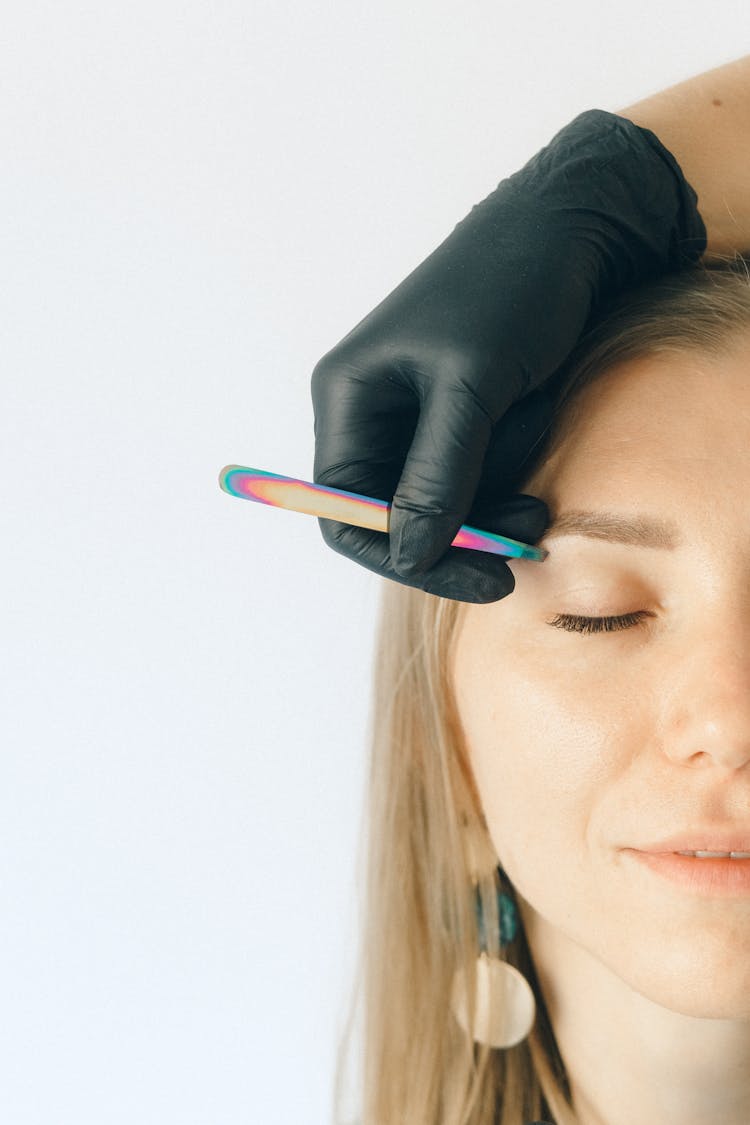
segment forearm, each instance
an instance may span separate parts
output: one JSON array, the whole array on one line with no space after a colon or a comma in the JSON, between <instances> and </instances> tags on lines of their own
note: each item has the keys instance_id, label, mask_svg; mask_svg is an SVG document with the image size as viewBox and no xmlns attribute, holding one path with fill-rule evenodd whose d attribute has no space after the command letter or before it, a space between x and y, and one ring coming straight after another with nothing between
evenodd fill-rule
<instances>
[{"instance_id":1,"label":"forearm","mask_svg":"<svg viewBox=\"0 0 750 1125\"><path fill-rule=\"evenodd\" d=\"M638 125L650 129L677 160L688 182L698 195L698 209L707 229L707 246L703 260L737 251L750 255L750 54L661 91L625 109L612 111Z\"/></svg>"}]
</instances>

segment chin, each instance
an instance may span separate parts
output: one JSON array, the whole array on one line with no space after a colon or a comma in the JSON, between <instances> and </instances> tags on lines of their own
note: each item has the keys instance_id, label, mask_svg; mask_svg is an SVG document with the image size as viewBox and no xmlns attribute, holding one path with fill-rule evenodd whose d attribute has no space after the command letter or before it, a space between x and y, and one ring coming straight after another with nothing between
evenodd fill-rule
<instances>
[{"instance_id":1,"label":"chin","mask_svg":"<svg viewBox=\"0 0 750 1125\"><path fill-rule=\"evenodd\" d=\"M704 1019L750 1020L750 949L733 949L727 941L697 947L701 937L694 933L676 947L674 943L655 942L651 948L645 944L638 953L638 962L629 974L618 973L631 987L652 1002L684 1015Z\"/></svg>"}]
</instances>

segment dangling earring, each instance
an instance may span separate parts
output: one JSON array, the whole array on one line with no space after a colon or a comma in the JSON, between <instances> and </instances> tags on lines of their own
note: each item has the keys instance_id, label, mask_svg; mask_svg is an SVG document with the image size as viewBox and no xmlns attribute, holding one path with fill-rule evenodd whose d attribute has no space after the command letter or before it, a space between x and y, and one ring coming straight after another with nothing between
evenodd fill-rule
<instances>
[{"instance_id":1,"label":"dangling earring","mask_svg":"<svg viewBox=\"0 0 750 1125\"><path fill-rule=\"evenodd\" d=\"M454 976L451 998L451 1008L459 1024L476 1042L483 1042L497 1049L505 1049L516 1045L526 1038L534 1024L536 1009L534 994L527 980L517 968L498 958L488 956L486 933L478 886L475 886L475 904L481 952L476 963L477 978L475 1020L473 1029L469 1029L466 981L463 970L457 970ZM519 925L517 908L510 895L500 891L498 886L498 915L500 922L500 944L503 948L515 939ZM501 879L504 873L499 864L495 871Z\"/></svg>"}]
</instances>

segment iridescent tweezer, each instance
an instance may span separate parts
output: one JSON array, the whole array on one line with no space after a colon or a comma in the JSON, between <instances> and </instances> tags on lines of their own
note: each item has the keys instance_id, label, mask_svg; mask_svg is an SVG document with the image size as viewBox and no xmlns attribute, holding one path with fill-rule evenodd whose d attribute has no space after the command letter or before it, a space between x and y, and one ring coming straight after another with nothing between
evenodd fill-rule
<instances>
[{"instance_id":1,"label":"iridescent tweezer","mask_svg":"<svg viewBox=\"0 0 750 1125\"><path fill-rule=\"evenodd\" d=\"M227 494L272 506L388 533L391 504L375 498L239 465L227 465L219 473L219 485ZM462 525L450 546L488 552L514 558L543 561L550 552L503 536Z\"/></svg>"}]
</instances>

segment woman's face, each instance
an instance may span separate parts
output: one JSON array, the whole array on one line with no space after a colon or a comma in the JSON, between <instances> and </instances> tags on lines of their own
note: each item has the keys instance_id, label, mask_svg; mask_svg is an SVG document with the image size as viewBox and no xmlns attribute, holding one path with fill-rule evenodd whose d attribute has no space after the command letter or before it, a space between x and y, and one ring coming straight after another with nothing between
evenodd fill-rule
<instances>
[{"instance_id":1,"label":"woman's face","mask_svg":"<svg viewBox=\"0 0 750 1125\"><path fill-rule=\"evenodd\" d=\"M750 342L721 360L686 355L657 356L622 364L582 392L583 411L562 448L524 484L523 491L546 500L552 519L573 509L670 522L680 542L673 550L551 533L539 542L551 551L545 562L511 560L516 590L496 604L463 606L452 670L461 721L488 828L498 857L515 887L532 954L551 977L576 961L605 966L635 991L676 1012L711 1018L750 1018L750 898L718 898L692 893L657 876L625 851L707 823L750 828ZM550 625L557 615L613 616L646 612L642 623L623 630L586 635Z\"/></svg>"}]
</instances>

